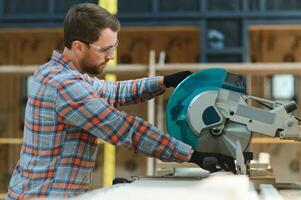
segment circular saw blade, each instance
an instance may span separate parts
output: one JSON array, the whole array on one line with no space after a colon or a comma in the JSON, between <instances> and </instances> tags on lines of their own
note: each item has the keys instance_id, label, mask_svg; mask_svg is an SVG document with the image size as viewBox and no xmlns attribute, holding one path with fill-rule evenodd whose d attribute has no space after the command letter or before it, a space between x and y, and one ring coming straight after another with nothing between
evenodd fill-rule
<instances>
[{"instance_id":1,"label":"circular saw blade","mask_svg":"<svg viewBox=\"0 0 301 200\"><path fill-rule=\"evenodd\" d=\"M198 140L198 145L197 143L196 151L203 152L219 153L220 154L231 156L236 159L236 151L237 145L236 141L238 140L240 143L243 152L244 151L248 148L251 139L252 133L248 130L246 126L242 124L234 122L227 122L221 134L221 135L216 136L211 134L209 130L204 131L200 136Z\"/></svg>"},{"instance_id":2,"label":"circular saw blade","mask_svg":"<svg viewBox=\"0 0 301 200\"><path fill-rule=\"evenodd\" d=\"M203 92L211 90L219 90L222 86L226 77L227 73L226 69L220 68L210 68L208 69L201 70L189 76L180 83L174 90L169 99L166 109L166 127L170 135L183 142L192 146L193 149L196 149L197 144L198 140L198 135L193 132L188 123L187 114L188 109L190 104L194 97L198 95Z\"/></svg>"}]
</instances>

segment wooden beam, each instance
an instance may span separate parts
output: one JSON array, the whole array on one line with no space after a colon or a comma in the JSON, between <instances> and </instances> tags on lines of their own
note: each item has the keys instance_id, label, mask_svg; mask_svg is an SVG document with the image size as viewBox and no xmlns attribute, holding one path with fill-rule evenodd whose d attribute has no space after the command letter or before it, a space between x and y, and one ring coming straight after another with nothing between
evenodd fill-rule
<instances>
[{"instance_id":1,"label":"wooden beam","mask_svg":"<svg viewBox=\"0 0 301 200\"><path fill-rule=\"evenodd\" d=\"M0 144L22 144L23 139L21 138L0 138Z\"/></svg>"},{"instance_id":2,"label":"wooden beam","mask_svg":"<svg viewBox=\"0 0 301 200\"><path fill-rule=\"evenodd\" d=\"M296 62L294 63L220 63L202 64L194 63L196 64L186 63L176 63L166 64L162 66L158 65L155 65L156 71L159 73L186 70L196 71L208 68L224 68L230 71L243 74L250 75L262 75L262 76L274 74L301 74L301 63ZM147 72L148 66L140 64L132 65L124 65L116 65L116 67L109 66L103 71L106 73L136 73ZM15 65L7 65L3 66L0 66L0 74L32 74L38 66L36 65L19 66Z\"/></svg>"},{"instance_id":3,"label":"wooden beam","mask_svg":"<svg viewBox=\"0 0 301 200\"><path fill-rule=\"evenodd\" d=\"M199 27L191 26L179 26L181 27L175 26L164 26L163 28L161 27L128 27L122 28L121 32L123 33L126 32L132 32L136 33L138 31L148 32L157 34L158 32L162 33L163 32L175 32L192 31L200 31L200 29Z\"/></svg>"},{"instance_id":4,"label":"wooden beam","mask_svg":"<svg viewBox=\"0 0 301 200\"><path fill-rule=\"evenodd\" d=\"M156 66L156 70L160 73L169 73L173 71L180 71L186 69L184 70L197 71L202 69L211 68L224 68L229 71L242 74L249 75L257 75L264 76L274 74L301 74L301 63L216 63L204 64L178 63L175 63L171 64L166 64L163 66Z\"/></svg>"},{"instance_id":5,"label":"wooden beam","mask_svg":"<svg viewBox=\"0 0 301 200\"><path fill-rule=\"evenodd\" d=\"M301 25L292 25L288 24L274 25L263 24L259 25L250 25L249 24L248 29L252 31L267 30L277 31L278 30L283 30L287 31L294 30L301 30Z\"/></svg>"},{"instance_id":6,"label":"wooden beam","mask_svg":"<svg viewBox=\"0 0 301 200\"><path fill-rule=\"evenodd\" d=\"M254 137L251 139L251 143L254 144L300 144L300 142L293 140L283 140L279 138L265 137Z\"/></svg>"},{"instance_id":7,"label":"wooden beam","mask_svg":"<svg viewBox=\"0 0 301 200\"><path fill-rule=\"evenodd\" d=\"M138 64L134 64L132 65L116 65L116 67L112 66L107 66L109 67L105 68L104 73L119 73L117 74L124 73L130 73L128 72L135 73L144 73L146 74L148 67L147 65ZM27 75L33 74L35 70L40 66L38 65L2 65L4 66L0 66L0 74L9 74L13 75L18 74L29 74Z\"/></svg>"}]
</instances>

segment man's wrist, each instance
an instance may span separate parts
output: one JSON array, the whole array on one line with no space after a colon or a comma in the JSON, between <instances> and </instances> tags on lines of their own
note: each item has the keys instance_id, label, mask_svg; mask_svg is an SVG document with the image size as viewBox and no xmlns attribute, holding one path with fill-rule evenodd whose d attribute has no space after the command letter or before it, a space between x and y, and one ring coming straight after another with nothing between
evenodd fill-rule
<instances>
[{"instance_id":1,"label":"man's wrist","mask_svg":"<svg viewBox=\"0 0 301 200\"><path fill-rule=\"evenodd\" d=\"M191 162L191 158L193 153L194 153L194 150L192 149L190 150L189 161L187 162Z\"/></svg>"},{"instance_id":2,"label":"man's wrist","mask_svg":"<svg viewBox=\"0 0 301 200\"><path fill-rule=\"evenodd\" d=\"M159 76L159 82L160 86L162 89L166 89L166 86L164 84L164 77L163 76Z\"/></svg>"}]
</instances>

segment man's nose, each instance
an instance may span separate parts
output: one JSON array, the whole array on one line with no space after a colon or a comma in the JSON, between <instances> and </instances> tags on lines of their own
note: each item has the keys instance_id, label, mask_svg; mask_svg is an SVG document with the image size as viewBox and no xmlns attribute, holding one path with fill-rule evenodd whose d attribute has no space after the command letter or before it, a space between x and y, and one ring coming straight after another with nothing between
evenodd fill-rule
<instances>
[{"instance_id":1,"label":"man's nose","mask_svg":"<svg viewBox=\"0 0 301 200\"><path fill-rule=\"evenodd\" d=\"M108 52L107 56L106 54L106 59L110 59L111 60L115 59L116 55L116 51L110 51L112 52Z\"/></svg>"}]
</instances>

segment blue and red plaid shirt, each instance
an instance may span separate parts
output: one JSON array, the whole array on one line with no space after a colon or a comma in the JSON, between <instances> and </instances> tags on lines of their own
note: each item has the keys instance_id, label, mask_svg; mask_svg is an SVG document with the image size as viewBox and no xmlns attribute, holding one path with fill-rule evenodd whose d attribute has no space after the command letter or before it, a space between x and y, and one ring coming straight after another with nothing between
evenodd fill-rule
<instances>
[{"instance_id":1,"label":"blue and red plaid shirt","mask_svg":"<svg viewBox=\"0 0 301 200\"><path fill-rule=\"evenodd\" d=\"M80 194L87 191L91 182L91 175L95 164L97 148L97 138L100 138L114 145L124 145L132 151L144 153L162 160L179 162L188 161L191 154L191 147L165 134L148 122L118 110L114 107L145 101L165 92L160 86L158 77L116 82L107 82L78 72L67 57L54 50L51 60L36 70L29 91L29 95L25 113L24 137L19 161L13 173L9 186L7 199L16 199L50 197L68 197Z\"/></svg>"}]
</instances>

